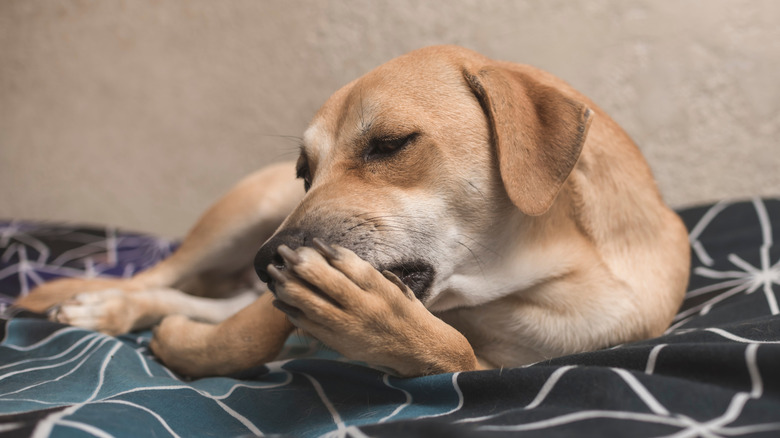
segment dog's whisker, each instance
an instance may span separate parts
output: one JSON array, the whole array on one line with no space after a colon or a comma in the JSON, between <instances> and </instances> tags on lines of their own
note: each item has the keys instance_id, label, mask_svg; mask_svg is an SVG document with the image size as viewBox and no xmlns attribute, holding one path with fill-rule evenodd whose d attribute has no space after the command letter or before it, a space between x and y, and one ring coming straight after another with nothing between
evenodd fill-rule
<instances>
[{"instance_id":1,"label":"dog's whisker","mask_svg":"<svg viewBox=\"0 0 780 438\"><path fill-rule=\"evenodd\" d=\"M422 235L428 237L436 239L442 242L445 242L445 240L435 235L435 234L419 230L412 228L411 229L401 225L395 226L386 223L383 227L390 230L397 231L402 231L409 232ZM486 251L491 253L498 257L501 255L494 249L480 242L476 239L469 235L464 233L462 233L457 235L459 238L462 237L467 239ZM456 242L462 245L462 242ZM472 249L467 247L470 251Z\"/></svg>"},{"instance_id":2,"label":"dog's whisker","mask_svg":"<svg viewBox=\"0 0 780 438\"><path fill-rule=\"evenodd\" d=\"M474 259L480 271L480 275L485 278L485 273L484 271L482 262L479 257L475 254L473 250L462 242L460 241L456 241L459 245L463 246L471 255Z\"/></svg>"},{"instance_id":3,"label":"dog's whisker","mask_svg":"<svg viewBox=\"0 0 780 438\"><path fill-rule=\"evenodd\" d=\"M435 239L445 243L445 240L437 236L433 233L412 228L406 226L386 224L381 225L382 229L392 231L396 231L416 234Z\"/></svg>"},{"instance_id":4,"label":"dog's whisker","mask_svg":"<svg viewBox=\"0 0 780 438\"><path fill-rule=\"evenodd\" d=\"M370 216L365 220L369 221L391 219L397 218L408 219L427 219L427 216L405 215L396 214L392 214L373 212L366 212L355 215L358 217Z\"/></svg>"},{"instance_id":5,"label":"dog's whisker","mask_svg":"<svg viewBox=\"0 0 780 438\"><path fill-rule=\"evenodd\" d=\"M410 217L401 215L379 215L370 217L364 219L364 221L350 228L350 231L363 226L369 225L373 226L378 230L390 232L401 232L425 237L432 240L447 243L446 240L438 236L433 233L417 229L413 227L409 228L407 224L403 224L392 220L394 219ZM406 253L407 248L403 248L395 244L391 244L384 239L378 238L374 240L386 248L390 248L394 253L390 253L380 250L378 246L376 250L386 256L391 257L400 253ZM482 276L485 277L484 266L484 262L471 247L461 240L455 240L455 243L467 250L476 264ZM458 237L463 237L476 244L496 256L500 256L498 252L481 244L472 237L465 234L459 234ZM385 223L377 224L379 220L385 221ZM365 216L370 213L358 215Z\"/></svg>"},{"instance_id":6,"label":"dog's whisker","mask_svg":"<svg viewBox=\"0 0 780 438\"><path fill-rule=\"evenodd\" d=\"M474 189L483 199L487 200L487 198L484 194L475 184L470 181L466 181L466 183Z\"/></svg>"},{"instance_id":7,"label":"dog's whisker","mask_svg":"<svg viewBox=\"0 0 780 438\"><path fill-rule=\"evenodd\" d=\"M459 237L464 237L478 246L482 249L483 249L495 255L496 257L500 258L501 254L493 248L480 242L480 241L467 234L458 234Z\"/></svg>"},{"instance_id":8,"label":"dog's whisker","mask_svg":"<svg viewBox=\"0 0 780 438\"><path fill-rule=\"evenodd\" d=\"M288 149L274 156L274 160L285 159L287 159L293 157L297 157L298 153L298 149L292 150L293 149Z\"/></svg>"},{"instance_id":9,"label":"dog's whisker","mask_svg":"<svg viewBox=\"0 0 780 438\"><path fill-rule=\"evenodd\" d=\"M303 143L303 138L299 136L292 135L276 134L261 134L262 137L268 137L279 138L287 140L294 141L297 143Z\"/></svg>"},{"instance_id":10,"label":"dog's whisker","mask_svg":"<svg viewBox=\"0 0 780 438\"><path fill-rule=\"evenodd\" d=\"M408 249L389 240L383 239L378 239L375 241L377 244L374 250L380 252L389 258L395 258L399 253L403 253ZM392 251L386 251L386 249L390 249Z\"/></svg>"}]
</instances>

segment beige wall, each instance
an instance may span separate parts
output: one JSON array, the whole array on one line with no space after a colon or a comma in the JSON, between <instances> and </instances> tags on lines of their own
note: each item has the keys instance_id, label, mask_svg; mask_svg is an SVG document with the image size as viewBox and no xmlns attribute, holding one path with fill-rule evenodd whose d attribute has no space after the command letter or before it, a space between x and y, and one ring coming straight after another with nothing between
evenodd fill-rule
<instances>
[{"instance_id":1,"label":"beige wall","mask_svg":"<svg viewBox=\"0 0 780 438\"><path fill-rule=\"evenodd\" d=\"M558 1L408 0L358 1L155 1L4 0L0 2L0 217L70 220L110 224L173 236L182 234L202 209L244 174L273 161L295 158L297 143L285 137L299 135L317 108L336 88L392 57L421 46L439 43L461 44L496 58L535 64L564 78L596 100L630 132L648 157L667 201L676 206L729 197L780 194L780 0L633 1L619 0Z\"/></svg>"}]
</instances>

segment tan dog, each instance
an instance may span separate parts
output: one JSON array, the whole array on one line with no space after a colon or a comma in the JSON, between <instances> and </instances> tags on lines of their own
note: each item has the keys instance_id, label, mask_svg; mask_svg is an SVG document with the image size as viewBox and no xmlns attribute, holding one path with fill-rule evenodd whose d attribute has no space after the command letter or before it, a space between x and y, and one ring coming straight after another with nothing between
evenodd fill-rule
<instances>
[{"instance_id":1,"label":"tan dog","mask_svg":"<svg viewBox=\"0 0 780 438\"><path fill-rule=\"evenodd\" d=\"M444 46L422 49L393 60L337 91L322 107L305 133L296 172L304 183L294 182L292 165L275 165L247 178L206 213L171 258L129 280L63 280L44 285L17 304L35 310L48 310L55 320L115 334L161 322L151 346L168 366L189 375L225 374L272 360L296 325L348 357L392 369L404 376L517 365L659 335L668 325L680 304L687 283L689 258L687 234L679 218L662 203L648 166L627 134L597 106L562 81L533 67L490 60L466 49ZM270 237L255 257L256 272L276 292L258 297L237 292L253 288L247 275L258 247ZM235 296L227 301L192 297L181 291L209 296Z\"/></svg>"}]
</instances>

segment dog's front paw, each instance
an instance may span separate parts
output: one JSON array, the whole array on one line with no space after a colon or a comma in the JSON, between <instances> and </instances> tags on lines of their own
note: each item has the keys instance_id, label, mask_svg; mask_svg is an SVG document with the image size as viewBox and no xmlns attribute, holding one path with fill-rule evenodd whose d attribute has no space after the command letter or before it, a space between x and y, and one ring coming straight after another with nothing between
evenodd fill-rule
<instances>
[{"instance_id":1,"label":"dog's front paw","mask_svg":"<svg viewBox=\"0 0 780 438\"><path fill-rule=\"evenodd\" d=\"M464 337L454 329L431 314L406 286L390 272L381 273L348 249L329 245L315 238L315 248L302 247L294 251L282 245L279 250L287 269L281 270L269 265L268 271L275 282L277 299L273 304L287 314L293 324L311 334L349 358L393 369L401 375L410 376L475 369L476 361L473 351Z\"/></svg>"},{"instance_id":2,"label":"dog's front paw","mask_svg":"<svg viewBox=\"0 0 780 438\"><path fill-rule=\"evenodd\" d=\"M51 309L82 293L112 289L133 290L138 289L128 279L106 278L90 278L86 279L78 278L61 278L43 284L39 286L26 295L18 299L14 302L13 307L22 308L30 311L40 313L45 313Z\"/></svg>"},{"instance_id":3,"label":"dog's front paw","mask_svg":"<svg viewBox=\"0 0 780 438\"><path fill-rule=\"evenodd\" d=\"M114 288L104 290L80 293L51 308L47 313L48 318L52 321L97 331L115 336L132 330L136 317L136 310L124 290Z\"/></svg>"}]
</instances>

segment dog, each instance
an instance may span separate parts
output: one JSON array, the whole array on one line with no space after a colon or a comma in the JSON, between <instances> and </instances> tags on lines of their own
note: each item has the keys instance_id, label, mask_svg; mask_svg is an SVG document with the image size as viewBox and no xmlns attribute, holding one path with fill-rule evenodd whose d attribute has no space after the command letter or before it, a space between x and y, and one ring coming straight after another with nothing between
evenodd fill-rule
<instances>
[{"instance_id":1,"label":"dog","mask_svg":"<svg viewBox=\"0 0 780 438\"><path fill-rule=\"evenodd\" d=\"M294 328L304 330L347 357L388 369L403 377L522 365L568 354L598 349L663 334L681 303L688 282L689 252L687 233L678 216L664 204L648 166L631 138L598 106L557 77L530 66L492 60L470 50L453 46L436 46L417 50L386 63L335 92L316 114L304 134L298 162L272 165L246 178L204 214L170 258L129 279L66 279L44 284L15 305L48 314L52 320L115 334L157 325L150 348L171 369L190 376L224 375L272 361ZM266 283L272 293L255 294Z\"/></svg>"}]
</instances>

